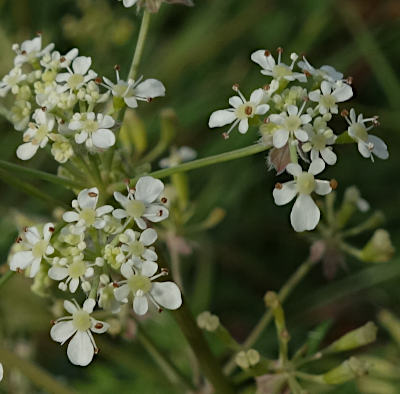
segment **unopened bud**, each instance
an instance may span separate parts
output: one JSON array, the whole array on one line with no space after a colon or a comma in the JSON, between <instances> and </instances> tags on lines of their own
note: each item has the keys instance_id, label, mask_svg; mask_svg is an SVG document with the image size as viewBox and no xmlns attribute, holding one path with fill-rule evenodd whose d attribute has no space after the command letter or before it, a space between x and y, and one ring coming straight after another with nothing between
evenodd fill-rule
<instances>
[{"instance_id":1,"label":"unopened bud","mask_svg":"<svg viewBox=\"0 0 400 394\"><path fill-rule=\"evenodd\" d=\"M220 324L220 320L219 320L218 316L212 314L208 311L204 311L197 316L197 323L200 328L210 332L217 330Z\"/></svg>"},{"instance_id":2,"label":"unopened bud","mask_svg":"<svg viewBox=\"0 0 400 394\"><path fill-rule=\"evenodd\" d=\"M390 234L386 230L378 229L362 250L360 256L361 260L368 262L372 262L376 263L381 262L387 262L392 258L395 251L390 238Z\"/></svg>"},{"instance_id":3,"label":"unopened bud","mask_svg":"<svg viewBox=\"0 0 400 394\"><path fill-rule=\"evenodd\" d=\"M89 281L84 281L81 286L83 291L85 292L89 292L91 289L91 285Z\"/></svg>"},{"instance_id":4,"label":"unopened bud","mask_svg":"<svg viewBox=\"0 0 400 394\"><path fill-rule=\"evenodd\" d=\"M241 368L245 370L251 367L257 365L260 360L260 356L258 352L254 349L250 349L247 351L241 351L236 355L235 360L236 364Z\"/></svg>"},{"instance_id":5,"label":"unopened bud","mask_svg":"<svg viewBox=\"0 0 400 394\"><path fill-rule=\"evenodd\" d=\"M276 293L272 291L268 291L265 295L264 297L264 301L267 307L274 309L278 307L280 304L279 299L277 293Z\"/></svg>"},{"instance_id":6,"label":"unopened bud","mask_svg":"<svg viewBox=\"0 0 400 394\"><path fill-rule=\"evenodd\" d=\"M102 285L107 285L110 281L110 279L108 275L107 274L104 274L100 275L100 283L104 284Z\"/></svg>"},{"instance_id":7,"label":"unopened bud","mask_svg":"<svg viewBox=\"0 0 400 394\"><path fill-rule=\"evenodd\" d=\"M345 361L337 367L333 369L322 375L323 381L327 384L336 385L341 384L367 374L370 367L368 362L363 361L358 359L354 357L349 358L351 359Z\"/></svg>"}]
</instances>

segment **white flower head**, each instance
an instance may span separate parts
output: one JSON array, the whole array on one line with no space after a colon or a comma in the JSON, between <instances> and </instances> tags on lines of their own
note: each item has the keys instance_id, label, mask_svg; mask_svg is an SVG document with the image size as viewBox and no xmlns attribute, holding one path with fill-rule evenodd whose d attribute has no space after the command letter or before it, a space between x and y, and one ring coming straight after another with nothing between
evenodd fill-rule
<instances>
[{"instance_id":1,"label":"white flower head","mask_svg":"<svg viewBox=\"0 0 400 394\"><path fill-rule=\"evenodd\" d=\"M42 109L38 109L33 113L34 124L33 122L29 124L29 128L24 132L23 139L24 143L18 147L16 153L18 158L22 160L28 160L32 158L36 153L39 148L43 148L47 145L49 138L50 133L53 131L55 124L55 117L51 114Z\"/></svg>"},{"instance_id":2,"label":"white flower head","mask_svg":"<svg viewBox=\"0 0 400 394\"><path fill-rule=\"evenodd\" d=\"M197 152L193 149L187 146L183 146L177 149L174 147L170 150L170 154L169 157L164 158L160 160L159 165L163 168L167 168L175 166L183 162L190 161L196 158L197 156Z\"/></svg>"},{"instance_id":3,"label":"white flower head","mask_svg":"<svg viewBox=\"0 0 400 394\"><path fill-rule=\"evenodd\" d=\"M329 181L315 179L314 176L318 174L324 170L325 164L323 160L319 158L312 162L307 172L303 171L299 164L289 163L286 168L287 172L292 175L296 179L282 184L278 183L273 190L273 194L274 200L277 205L284 205L290 202L296 196L298 196L293 206L290 217L292 225L295 231L300 232L307 230L313 230L318 224L320 217L320 211L310 194L314 192L320 195L326 195L332 191Z\"/></svg>"},{"instance_id":4,"label":"white flower head","mask_svg":"<svg viewBox=\"0 0 400 394\"><path fill-rule=\"evenodd\" d=\"M324 65L318 69L314 67L309 63L305 57L303 57L303 60L298 62L298 66L305 72L311 75L316 78L324 79L330 82L335 82L343 80L343 73L339 72L333 67L329 65Z\"/></svg>"},{"instance_id":5,"label":"white flower head","mask_svg":"<svg viewBox=\"0 0 400 394\"><path fill-rule=\"evenodd\" d=\"M13 45L13 49L17 54L14 60L15 66L20 66L28 62L33 63L46 54L52 51L55 45L52 43L48 45L42 50L42 38L40 34L32 40L27 40L22 43L20 47L17 43Z\"/></svg>"},{"instance_id":6,"label":"white flower head","mask_svg":"<svg viewBox=\"0 0 400 394\"><path fill-rule=\"evenodd\" d=\"M67 349L67 354L70 361L75 365L86 366L92 361L94 354L99 351L94 340L92 333L101 334L107 331L109 327L108 323L96 320L91 315L96 303L94 299L88 298L84 303L81 309L76 301L72 302L68 300L64 301L64 309L72 315L55 320L55 325L51 328L50 334L51 338L62 345L72 337Z\"/></svg>"},{"instance_id":7,"label":"white flower head","mask_svg":"<svg viewBox=\"0 0 400 394\"><path fill-rule=\"evenodd\" d=\"M100 84L110 91L114 97L122 99L129 108L138 108L138 101L144 101L148 102L157 97L165 96L166 89L162 83L155 79L147 79L142 81L143 77L141 77L136 81L131 79L127 81L120 79L119 70L119 66L115 66L117 82L115 84L104 76L103 79L105 84Z\"/></svg>"},{"instance_id":8,"label":"white flower head","mask_svg":"<svg viewBox=\"0 0 400 394\"><path fill-rule=\"evenodd\" d=\"M113 212L113 216L119 219L126 219L124 218L134 219L139 228L143 230L147 227L145 220L146 219L152 222L159 222L167 218L169 214L168 210L163 204L163 199L161 195L164 189L164 185L161 181L150 176L144 176L137 181L135 189L128 189L128 195L126 196L118 192L114 192L114 197L121 205L124 209L115 209Z\"/></svg>"},{"instance_id":9,"label":"white flower head","mask_svg":"<svg viewBox=\"0 0 400 394\"><path fill-rule=\"evenodd\" d=\"M74 114L72 120L69 124L69 129L77 132L75 135L75 141L77 144L81 144L85 142L87 148L90 149L94 148L101 149L107 149L115 144L115 135L110 129L115 125L115 121L111 116L98 113L97 116L94 112L82 113L84 114L78 113Z\"/></svg>"},{"instance_id":10,"label":"white flower head","mask_svg":"<svg viewBox=\"0 0 400 394\"><path fill-rule=\"evenodd\" d=\"M338 114L338 107L337 103L347 101L353 96L353 92L351 86L345 83L340 81L333 84L325 80L321 82L321 88L316 90L309 93L309 97L311 101L318 103L317 107L322 115L329 112L333 114Z\"/></svg>"},{"instance_id":11,"label":"white flower head","mask_svg":"<svg viewBox=\"0 0 400 394\"><path fill-rule=\"evenodd\" d=\"M251 60L256 63L262 67L261 73L265 75L270 76L279 81L283 79L288 81L292 81L297 80L300 82L307 82L306 76L302 73L294 72L293 68L297 59L298 59L298 55L293 52L290 56L292 63L289 65L287 65L281 61L281 56L283 51L282 48L278 48L278 57L277 62L271 54L269 50L262 49L254 52L251 56Z\"/></svg>"},{"instance_id":12,"label":"white flower head","mask_svg":"<svg viewBox=\"0 0 400 394\"><path fill-rule=\"evenodd\" d=\"M96 208L99 194L99 190L96 187L82 190L78 195L77 199L72 201L72 206L76 211L68 211L63 214L63 219L65 222L72 223L76 222L75 232L80 233L91 227L98 229L102 229L105 225L105 221L102 216L111 212L114 208L110 205L106 205Z\"/></svg>"},{"instance_id":13,"label":"white flower head","mask_svg":"<svg viewBox=\"0 0 400 394\"><path fill-rule=\"evenodd\" d=\"M68 90L71 92L76 92L87 83L97 77L97 75L94 71L90 69L92 62L91 57L79 56L73 60L71 69L68 65L66 73L61 73L56 76L56 82L63 84L58 86L58 92L64 92Z\"/></svg>"},{"instance_id":14,"label":"white flower head","mask_svg":"<svg viewBox=\"0 0 400 394\"><path fill-rule=\"evenodd\" d=\"M310 152L310 157L311 161L315 160L321 156L324 161L329 165L333 165L337 162L337 157L330 145L334 144L336 140L336 136L331 129L327 126L327 122L321 117L318 117L314 119L313 125L309 124L306 130L309 136L309 141L302 145L301 149L305 152ZM328 114L330 118L330 113L323 116L326 117Z\"/></svg>"},{"instance_id":15,"label":"white flower head","mask_svg":"<svg viewBox=\"0 0 400 394\"><path fill-rule=\"evenodd\" d=\"M129 229L119 236L119 240L122 244L120 247L124 254L129 258L135 263L139 263L145 260L156 261L158 257L156 253L153 248L149 248L157 239L157 233L153 228L149 228L140 233Z\"/></svg>"},{"instance_id":16,"label":"white flower head","mask_svg":"<svg viewBox=\"0 0 400 394\"><path fill-rule=\"evenodd\" d=\"M127 279L118 283L119 287L114 290L115 297L119 301L125 301L131 293L133 296L133 310L139 315L143 315L147 313L149 300L161 311L161 307L172 310L178 309L182 303L181 293L177 285L173 282L154 282L158 278L167 275L167 271L163 270L157 275L158 264L152 261L145 261L137 267L129 264L123 264L121 267L121 273Z\"/></svg>"},{"instance_id":17,"label":"white flower head","mask_svg":"<svg viewBox=\"0 0 400 394\"><path fill-rule=\"evenodd\" d=\"M48 270L48 275L52 280L59 281L66 281L64 282L60 282L59 288L64 291L68 288L71 293L75 293L79 286L79 284L84 282L88 278L92 277L94 272L93 268L94 264L90 264L84 260L83 254L79 254L79 255L67 258L56 259L53 263L52 267Z\"/></svg>"},{"instance_id":18,"label":"white flower head","mask_svg":"<svg viewBox=\"0 0 400 394\"><path fill-rule=\"evenodd\" d=\"M352 108L349 115L344 117L349 125L348 130L348 135L358 143L358 149L361 155L366 158L370 158L373 162L374 155L381 159L387 159L389 155L387 147L383 140L376 136L368 134L368 131L372 129L377 122L377 118L376 117L364 119L362 114L356 115L355 110Z\"/></svg>"},{"instance_id":19,"label":"white flower head","mask_svg":"<svg viewBox=\"0 0 400 394\"><path fill-rule=\"evenodd\" d=\"M54 227L53 223L48 223L44 225L42 232L35 227L29 227L25 228L22 236L18 237L17 242L21 244L22 248L26 250L17 252L11 257L10 264L10 269L14 271L30 268L29 274L30 278L35 277L39 270L41 262L54 252L54 248L50 245L50 241L52 234L54 231Z\"/></svg>"},{"instance_id":20,"label":"white flower head","mask_svg":"<svg viewBox=\"0 0 400 394\"><path fill-rule=\"evenodd\" d=\"M288 105L286 111L279 114L273 114L269 116L269 121L279 126L274 132L273 137L273 145L277 148L281 148L287 143L289 139L296 139L302 142L306 142L308 139L308 134L304 129L304 125L308 124L312 119L310 115L306 114L301 114L306 103L305 101L300 109L294 105Z\"/></svg>"},{"instance_id":21,"label":"white flower head","mask_svg":"<svg viewBox=\"0 0 400 394\"><path fill-rule=\"evenodd\" d=\"M209 128L222 127L229 124L232 124L228 131L224 135L226 139L235 126L239 125L238 129L241 134L245 134L248 130L249 126L249 119L252 119L256 115L264 115L269 110L270 106L262 103L264 98L265 91L261 88L255 90L252 93L249 100L247 100L240 91L237 85L233 85L233 89L239 94L236 96L232 96L229 100L229 104L233 107L222 110L218 110L212 113L209 120Z\"/></svg>"},{"instance_id":22,"label":"white flower head","mask_svg":"<svg viewBox=\"0 0 400 394\"><path fill-rule=\"evenodd\" d=\"M19 91L19 84L25 80L27 76L22 72L21 68L17 66L10 71L9 74L5 75L0 83L0 97L5 97L10 90L14 95L18 93Z\"/></svg>"}]
</instances>

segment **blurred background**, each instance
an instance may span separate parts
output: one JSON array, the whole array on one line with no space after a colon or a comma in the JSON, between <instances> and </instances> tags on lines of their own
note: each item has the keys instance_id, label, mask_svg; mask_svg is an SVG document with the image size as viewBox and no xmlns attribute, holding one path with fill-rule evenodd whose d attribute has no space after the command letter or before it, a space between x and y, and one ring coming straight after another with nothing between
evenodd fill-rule
<instances>
[{"instance_id":1,"label":"blurred background","mask_svg":"<svg viewBox=\"0 0 400 394\"><path fill-rule=\"evenodd\" d=\"M192 146L201 157L249 145L258 139L257 130L253 129L243 136L233 132L229 140L223 140L220 131L208 130L207 123L211 111L226 107L233 83L239 83L245 95L266 83L257 66L250 61L250 55L255 49L283 47L287 56L293 51L306 54L309 61L317 67L328 63L352 78L355 95L352 105L367 116L380 115L380 126L375 132L389 145L390 159L373 163L361 157L354 145L336 147L339 163L325 172L325 178L335 177L339 184L337 194L339 202L346 187L356 184L373 210L380 209L387 219L383 227L390 232L394 246L400 249L400 75L400 2L396 0L287 0L197 0L195 8L166 5L153 18L140 72L145 76L160 79L167 87L167 96L141 108L138 114L145 125L151 144L157 142L160 126L160 111L171 107L177 114L179 131L174 144ZM195 315L207 309L215 313L238 340L243 340L264 311L263 296L267 290L278 290L288 277L308 255L309 243L293 231L289 222L290 207L276 207L271 196L276 179L274 171L269 173L264 153L251 157L189 173L191 199L195 210L194 220L203 220L214 207L222 207L227 215L217 227L188 239L194 252L182 260L185 289ZM100 354L88 368L80 369L69 364L64 350L49 339L49 321L53 318L47 300L31 294L29 281L20 276L13 278L0 292L0 342L24 358L28 358L82 393L177 393L143 348L135 340L135 327L123 338L99 338ZM37 31L42 31L44 43L53 42L61 53L78 46L81 55L92 56L94 69L101 75L114 78L113 66L120 63L123 76L127 72L139 27L140 19L133 9L126 9L115 0L0 0L0 77L12 67L11 44L32 38ZM370 320L377 321L379 312L384 308L400 319L400 260L397 254L389 263L367 264L348 257L338 269L334 279L326 277L320 264L316 267L285 304L292 351L296 350L319 324L329 321L327 342ZM0 264L4 263L21 224L28 220L47 220L53 212L45 202L27 196L0 180ZM164 313L156 319L143 322L146 331L184 370L192 356L185 350L184 340L170 315ZM392 373L384 373L367 381L353 382L330 391L336 393L400 393L400 371ZM369 353L400 365L400 346L381 325L377 343L367 349ZM16 163L15 151L22 135L0 118L1 135L0 158ZM9 371L8 379L0 384L0 393L40 393L19 371ZM259 340L257 348L267 357L276 357L277 347L273 326ZM56 173L56 163L42 150L28 165ZM34 182L44 191L68 202L72 195L47 183ZM370 233L354 238L353 245L361 248L370 237ZM335 131L338 135L346 129L345 121L337 123ZM353 222L363 221L369 215L360 213ZM316 366L324 370L338 363L333 362ZM381 391L369 391L375 383Z\"/></svg>"}]
</instances>

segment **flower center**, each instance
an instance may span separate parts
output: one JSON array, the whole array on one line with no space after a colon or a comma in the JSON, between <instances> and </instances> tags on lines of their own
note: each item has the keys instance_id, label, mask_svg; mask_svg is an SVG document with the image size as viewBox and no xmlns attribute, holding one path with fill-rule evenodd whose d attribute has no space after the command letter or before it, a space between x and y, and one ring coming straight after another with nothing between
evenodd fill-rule
<instances>
[{"instance_id":1,"label":"flower center","mask_svg":"<svg viewBox=\"0 0 400 394\"><path fill-rule=\"evenodd\" d=\"M144 252L145 248L142 242L138 241L133 241L130 245L130 252L135 256L141 256Z\"/></svg>"},{"instance_id":2,"label":"flower center","mask_svg":"<svg viewBox=\"0 0 400 394\"><path fill-rule=\"evenodd\" d=\"M275 65L272 70L273 77L277 79L292 75L292 72L290 68L284 65Z\"/></svg>"},{"instance_id":3,"label":"flower center","mask_svg":"<svg viewBox=\"0 0 400 394\"><path fill-rule=\"evenodd\" d=\"M49 131L46 125L41 125L36 131L34 138L32 141L33 142L38 144L45 138L46 138Z\"/></svg>"},{"instance_id":4,"label":"flower center","mask_svg":"<svg viewBox=\"0 0 400 394\"><path fill-rule=\"evenodd\" d=\"M94 120L87 120L84 122L84 126L83 129L87 131L90 134L98 130L99 126L98 127L98 122Z\"/></svg>"},{"instance_id":5,"label":"flower center","mask_svg":"<svg viewBox=\"0 0 400 394\"><path fill-rule=\"evenodd\" d=\"M79 74L72 74L69 78L67 83L70 89L73 90L77 89L84 81L84 79L83 75Z\"/></svg>"},{"instance_id":6,"label":"flower center","mask_svg":"<svg viewBox=\"0 0 400 394\"><path fill-rule=\"evenodd\" d=\"M296 115L289 115L285 122L285 126L288 131L292 131L293 132L299 129L302 123L300 117Z\"/></svg>"},{"instance_id":7,"label":"flower center","mask_svg":"<svg viewBox=\"0 0 400 394\"><path fill-rule=\"evenodd\" d=\"M79 215L82 220L89 226L93 225L95 221L96 217L96 213L94 209L88 208L86 208L82 210Z\"/></svg>"},{"instance_id":8,"label":"flower center","mask_svg":"<svg viewBox=\"0 0 400 394\"><path fill-rule=\"evenodd\" d=\"M297 181L297 188L299 193L302 194L310 194L314 191L315 187L315 183L314 176L311 174L307 172L303 172L298 176Z\"/></svg>"},{"instance_id":9,"label":"flower center","mask_svg":"<svg viewBox=\"0 0 400 394\"><path fill-rule=\"evenodd\" d=\"M336 104L336 100L334 96L330 94L326 94L328 95L322 95L321 99L320 100L320 104L326 108L328 108L328 109L332 107Z\"/></svg>"},{"instance_id":10,"label":"flower center","mask_svg":"<svg viewBox=\"0 0 400 394\"><path fill-rule=\"evenodd\" d=\"M148 277L141 275L135 275L128 279L128 285L133 294L135 294L139 291L142 291L145 295L145 293L149 292L152 287L151 281Z\"/></svg>"},{"instance_id":11,"label":"flower center","mask_svg":"<svg viewBox=\"0 0 400 394\"><path fill-rule=\"evenodd\" d=\"M88 330L91 326L91 319L89 313L83 310L79 310L73 313L73 319L72 321L75 328L79 331L84 331Z\"/></svg>"},{"instance_id":12,"label":"flower center","mask_svg":"<svg viewBox=\"0 0 400 394\"><path fill-rule=\"evenodd\" d=\"M86 270L86 266L83 260L78 260L74 262L68 267L68 274L72 279L76 279L79 278L85 274Z\"/></svg>"},{"instance_id":13,"label":"flower center","mask_svg":"<svg viewBox=\"0 0 400 394\"><path fill-rule=\"evenodd\" d=\"M360 123L354 123L356 124L352 124L349 128L349 135L359 140L366 142L368 141L368 133L364 125Z\"/></svg>"},{"instance_id":14,"label":"flower center","mask_svg":"<svg viewBox=\"0 0 400 394\"><path fill-rule=\"evenodd\" d=\"M119 82L113 86L113 91L115 96L124 97L129 93L131 93L130 96L132 96L132 93L130 88L127 93L127 89L128 85L125 83Z\"/></svg>"},{"instance_id":15,"label":"flower center","mask_svg":"<svg viewBox=\"0 0 400 394\"><path fill-rule=\"evenodd\" d=\"M238 107L235 112L236 116L239 120L242 120L254 116L255 108L253 104L249 102L246 102Z\"/></svg>"},{"instance_id":16,"label":"flower center","mask_svg":"<svg viewBox=\"0 0 400 394\"><path fill-rule=\"evenodd\" d=\"M44 240L40 240L42 241L38 241L33 247L32 250L32 254L34 257L35 258L39 258L43 257L46 253L47 245L48 247L48 242Z\"/></svg>"},{"instance_id":17,"label":"flower center","mask_svg":"<svg viewBox=\"0 0 400 394\"><path fill-rule=\"evenodd\" d=\"M125 208L129 215L130 216L134 218L139 218L144 214L145 210L145 206L143 202L138 200L130 200L126 205L126 207Z\"/></svg>"},{"instance_id":18,"label":"flower center","mask_svg":"<svg viewBox=\"0 0 400 394\"><path fill-rule=\"evenodd\" d=\"M326 138L324 135L320 134L316 134L316 135L312 137L312 143L315 149L320 151L324 149L326 145Z\"/></svg>"}]
</instances>

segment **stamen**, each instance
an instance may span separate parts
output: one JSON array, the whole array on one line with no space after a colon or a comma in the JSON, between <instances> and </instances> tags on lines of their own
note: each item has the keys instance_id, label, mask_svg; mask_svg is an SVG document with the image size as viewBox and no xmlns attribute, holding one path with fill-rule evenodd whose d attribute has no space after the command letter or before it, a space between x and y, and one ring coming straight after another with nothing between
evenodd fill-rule
<instances>
[{"instance_id":1,"label":"stamen","mask_svg":"<svg viewBox=\"0 0 400 394\"><path fill-rule=\"evenodd\" d=\"M102 84L103 81L101 77L96 77L98 78L94 78L96 79L94 80L96 84Z\"/></svg>"},{"instance_id":2,"label":"stamen","mask_svg":"<svg viewBox=\"0 0 400 394\"><path fill-rule=\"evenodd\" d=\"M222 136L225 140L229 139L229 133L225 132L223 134L222 132Z\"/></svg>"},{"instance_id":3,"label":"stamen","mask_svg":"<svg viewBox=\"0 0 400 394\"><path fill-rule=\"evenodd\" d=\"M346 78L345 82L350 85L352 85L353 81L353 77L351 76L350 76Z\"/></svg>"},{"instance_id":4,"label":"stamen","mask_svg":"<svg viewBox=\"0 0 400 394\"><path fill-rule=\"evenodd\" d=\"M332 189L332 190L336 190L338 186L338 183L336 179L331 179L330 181L330 185Z\"/></svg>"},{"instance_id":5,"label":"stamen","mask_svg":"<svg viewBox=\"0 0 400 394\"><path fill-rule=\"evenodd\" d=\"M44 112L48 111L47 110L47 108L48 107L45 106L41 107L41 110Z\"/></svg>"},{"instance_id":6,"label":"stamen","mask_svg":"<svg viewBox=\"0 0 400 394\"><path fill-rule=\"evenodd\" d=\"M98 322L95 326L96 329L100 329L103 328L104 324L103 326L103 323Z\"/></svg>"},{"instance_id":7,"label":"stamen","mask_svg":"<svg viewBox=\"0 0 400 394\"><path fill-rule=\"evenodd\" d=\"M343 109L340 114L341 114L341 116L345 118L349 116L349 111L347 109Z\"/></svg>"},{"instance_id":8,"label":"stamen","mask_svg":"<svg viewBox=\"0 0 400 394\"><path fill-rule=\"evenodd\" d=\"M268 57L272 54L271 53L269 50L265 50L264 54L267 58Z\"/></svg>"},{"instance_id":9,"label":"stamen","mask_svg":"<svg viewBox=\"0 0 400 394\"><path fill-rule=\"evenodd\" d=\"M161 200L161 202L164 204L168 202L166 201L168 201L166 197L162 197Z\"/></svg>"},{"instance_id":10,"label":"stamen","mask_svg":"<svg viewBox=\"0 0 400 394\"><path fill-rule=\"evenodd\" d=\"M112 285L114 288L119 288L120 287L118 283L117 282L113 282Z\"/></svg>"},{"instance_id":11,"label":"stamen","mask_svg":"<svg viewBox=\"0 0 400 394\"><path fill-rule=\"evenodd\" d=\"M93 198L98 196L98 194L94 192L90 192L87 194L91 197L93 197Z\"/></svg>"},{"instance_id":12,"label":"stamen","mask_svg":"<svg viewBox=\"0 0 400 394\"><path fill-rule=\"evenodd\" d=\"M239 84L235 83L232 87L233 90L237 92L239 89Z\"/></svg>"},{"instance_id":13,"label":"stamen","mask_svg":"<svg viewBox=\"0 0 400 394\"><path fill-rule=\"evenodd\" d=\"M55 323L55 320L51 320L50 323L51 325L55 325L56 321Z\"/></svg>"},{"instance_id":14,"label":"stamen","mask_svg":"<svg viewBox=\"0 0 400 394\"><path fill-rule=\"evenodd\" d=\"M66 61L66 59L63 55L61 58L60 56L60 63L62 63Z\"/></svg>"},{"instance_id":15,"label":"stamen","mask_svg":"<svg viewBox=\"0 0 400 394\"><path fill-rule=\"evenodd\" d=\"M48 230L53 233L55 230L55 228L53 227L49 227L49 229Z\"/></svg>"},{"instance_id":16,"label":"stamen","mask_svg":"<svg viewBox=\"0 0 400 394\"><path fill-rule=\"evenodd\" d=\"M263 90L268 91L270 89L270 85L268 84L263 86Z\"/></svg>"},{"instance_id":17,"label":"stamen","mask_svg":"<svg viewBox=\"0 0 400 394\"><path fill-rule=\"evenodd\" d=\"M275 186L276 189L281 190L283 187L284 186L280 183L276 183Z\"/></svg>"},{"instance_id":18,"label":"stamen","mask_svg":"<svg viewBox=\"0 0 400 394\"><path fill-rule=\"evenodd\" d=\"M23 240L21 236L19 236L17 237L15 242L18 243L22 242L22 240Z\"/></svg>"}]
</instances>

